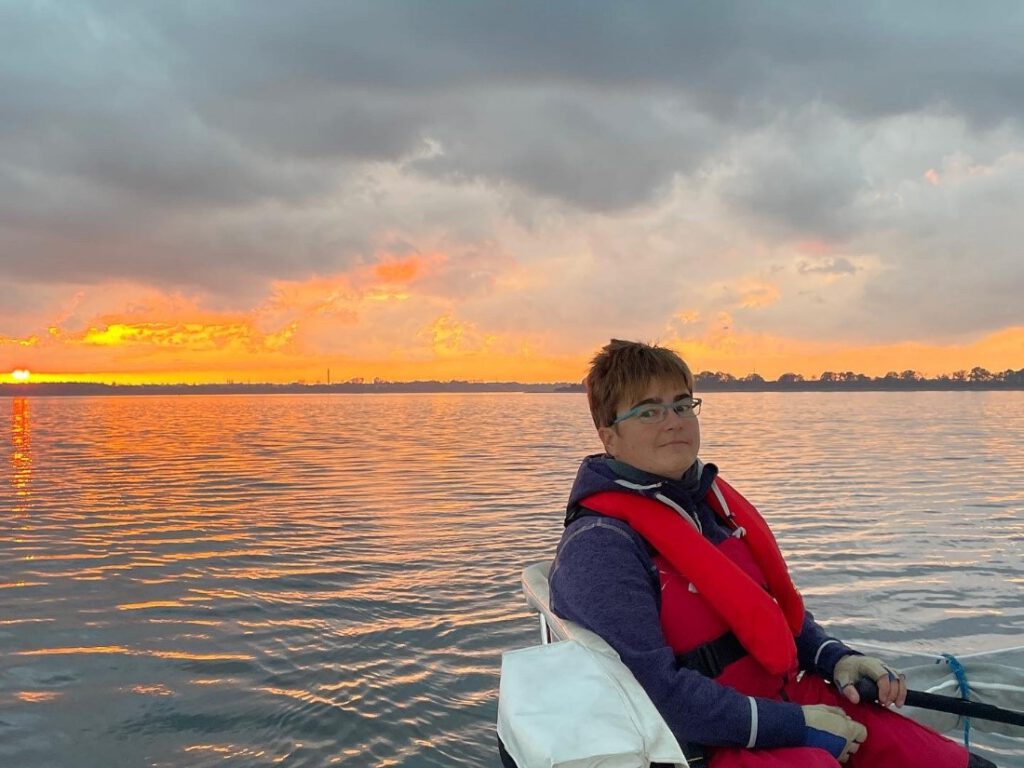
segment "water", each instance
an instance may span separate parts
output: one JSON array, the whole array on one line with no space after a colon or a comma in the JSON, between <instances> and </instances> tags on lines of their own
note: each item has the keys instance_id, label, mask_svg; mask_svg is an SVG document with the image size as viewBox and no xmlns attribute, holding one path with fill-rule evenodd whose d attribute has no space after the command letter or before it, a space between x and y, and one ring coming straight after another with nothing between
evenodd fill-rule
<instances>
[{"instance_id":1,"label":"water","mask_svg":"<svg viewBox=\"0 0 1024 768\"><path fill-rule=\"evenodd\" d=\"M560 533L562 508L580 456L599 449L582 395L433 395L149 397L0 399L7 422L0 491L0 765L22 768L140 766L492 766L500 651L535 643L537 632L517 589L521 566L549 557ZM702 415L703 455L767 514L811 610L841 637L903 648L965 652L1024 644L1024 392L709 394ZM1003 765L1024 765L1024 753L1008 742L997 744Z\"/></svg>"}]
</instances>

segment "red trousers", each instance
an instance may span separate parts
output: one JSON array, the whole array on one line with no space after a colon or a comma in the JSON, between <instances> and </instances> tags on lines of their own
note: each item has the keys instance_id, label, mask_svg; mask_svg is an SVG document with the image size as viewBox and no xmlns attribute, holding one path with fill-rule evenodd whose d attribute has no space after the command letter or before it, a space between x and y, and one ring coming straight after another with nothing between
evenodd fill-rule
<instances>
[{"instance_id":1,"label":"red trousers","mask_svg":"<svg viewBox=\"0 0 1024 768\"><path fill-rule=\"evenodd\" d=\"M816 676L806 675L800 680L790 682L785 689L788 700L801 704L824 704L838 706L867 729L867 739L845 765L849 768L966 768L969 757L966 749L961 745L915 722L875 704L852 704L832 687ZM840 765L826 750L810 747L790 747L776 749L750 750L735 748L714 749L707 768L836 768Z\"/></svg>"}]
</instances>

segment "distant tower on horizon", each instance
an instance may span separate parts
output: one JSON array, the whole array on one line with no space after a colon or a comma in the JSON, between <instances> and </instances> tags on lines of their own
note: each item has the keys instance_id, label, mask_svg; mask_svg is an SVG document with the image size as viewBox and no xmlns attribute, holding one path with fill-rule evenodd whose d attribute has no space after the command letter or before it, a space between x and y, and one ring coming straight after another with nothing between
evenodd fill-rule
<instances>
[{"instance_id":1,"label":"distant tower on horizon","mask_svg":"<svg viewBox=\"0 0 1024 768\"><path fill-rule=\"evenodd\" d=\"M330 385L331 381L330 370L328 367L327 372L327 385Z\"/></svg>"}]
</instances>

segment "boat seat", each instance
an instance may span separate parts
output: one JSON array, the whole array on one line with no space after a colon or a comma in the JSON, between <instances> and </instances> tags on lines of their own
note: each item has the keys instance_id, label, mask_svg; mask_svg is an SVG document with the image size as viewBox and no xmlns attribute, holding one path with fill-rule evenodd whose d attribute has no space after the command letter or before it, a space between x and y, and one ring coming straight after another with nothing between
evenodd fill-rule
<instances>
[{"instance_id":1,"label":"boat seat","mask_svg":"<svg viewBox=\"0 0 1024 768\"><path fill-rule=\"evenodd\" d=\"M1024 646L1006 648L960 655L960 660L967 673L973 701L1010 709L1019 709L1024 682ZM529 608L539 614L542 644L568 640L575 641L591 650L609 657L631 677L612 647L598 635L573 622L557 616L550 608L549 576L552 562L546 561L524 567L521 576L523 593ZM919 651L910 651L862 642L857 647L875 654L904 671L912 688L930 693L957 695L959 684L943 656ZM907 706L898 712L942 732L950 733L963 728L965 720L955 715ZM971 717L972 728L997 735L994 743L1003 744L999 739L1019 736L1020 727ZM654 709L645 693L638 685L634 696ZM658 730L670 736L667 725L657 716L661 723ZM996 662L997 657L1006 657L1006 662ZM685 761L675 765L686 766Z\"/></svg>"},{"instance_id":2,"label":"boat seat","mask_svg":"<svg viewBox=\"0 0 1024 768\"><path fill-rule=\"evenodd\" d=\"M658 766L686 768L688 764L673 734L645 692L611 646L597 634L554 614L550 607L549 575L551 562L542 562L525 567L522 572L522 588L528 606L539 615L542 644L549 645L563 641L573 641L596 654L595 659L605 657L596 668L601 670L601 675L615 682L621 697L620 722L630 723L645 734L640 740L653 755L658 755L663 762L657 762ZM570 761L572 766L622 765L635 764L615 761L607 762L608 756L594 755L594 761ZM516 733L515 724L502 713L502 699L499 695L499 734L504 729L509 733ZM540 648L536 647L505 654L503 660L502 686L506 684L506 663L517 654L529 653ZM558 728L570 733L574 724L569 720L559 724ZM527 715L535 718L537 707L527 706ZM531 690L538 690L544 686L538 679ZM581 702L576 706L583 707L585 703ZM542 677L545 682L552 678Z\"/></svg>"},{"instance_id":3,"label":"boat seat","mask_svg":"<svg viewBox=\"0 0 1024 768\"><path fill-rule=\"evenodd\" d=\"M550 608L550 591L548 579L551 566L550 560L525 567L522 572L522 589L528 606L539 614L543 644L554 641L565 640L574 640L593 650L618 659L617 653L598 635L573 622L557 616Z\"/></svg>"}]
</instances>

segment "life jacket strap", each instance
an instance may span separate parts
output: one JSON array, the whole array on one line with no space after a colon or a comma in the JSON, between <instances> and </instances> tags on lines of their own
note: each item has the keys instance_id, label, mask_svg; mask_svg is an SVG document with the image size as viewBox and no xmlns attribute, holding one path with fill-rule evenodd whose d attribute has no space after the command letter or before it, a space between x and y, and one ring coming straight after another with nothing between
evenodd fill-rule
<instances>
[{"instance_id":1,"label":"life jacket strap","mask_svg":"<svg viewBox=\"0 0 1024 768\"><path fill-rule=\"evenodd\" d=\"M712 679L718 678L728 666L749 654L731 630L718 637L702 644L693 650L675 655L677 666L693 670Z\"/></svg>"}]
</instances>

